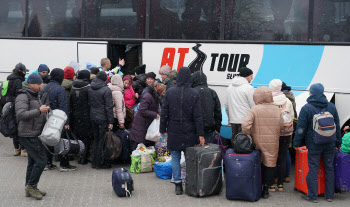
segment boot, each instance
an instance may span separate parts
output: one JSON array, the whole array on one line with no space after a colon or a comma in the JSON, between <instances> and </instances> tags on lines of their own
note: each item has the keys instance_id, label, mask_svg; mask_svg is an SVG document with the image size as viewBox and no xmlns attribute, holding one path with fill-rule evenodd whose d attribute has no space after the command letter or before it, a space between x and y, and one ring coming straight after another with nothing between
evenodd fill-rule
<instances>
[{"instance_id":1,"label":"boot","mask_svg":"<svg viewBox=\"0 0 350 207\"><path fill-rule=\"evenodd\" d=\"M27 185L25 189L26 193L27 198L28 197L32 197L36 199L36 200L40 200L44 197L43 196L36 187Z\"/></svg>"},{"instance_id":2,"label":"boot","mask_svg":"<svg viewBox=\"0 0 350 207\"><path fill-rule=\"evenodd\" d=\"M37 185L33 185L33 187L37 189L38 191L42 196L46 196L48 194L44 191L40 191L37 187ZM26 188L26 197L30 197L30 195L28 191L27 190Z\"/></svg>"},{"instance_id":3,"label":"boot","mask_svg":"<svg viewBox=\"0 0 350 207\"><path fill-rule=\"evenodd\" d=\"M16 149L15 147L14 152L14 156L18 156L22 153L21 152L20 148Z\"/></svg>"},{"instance_id":4,"label":"boot","mask_svg":"<svg viewBox=\"0 0 350 207\"><path fill-rule=\"evenodd\" d=\"M264 199L268 199L269 195L269 192L268 187L269 186L265 185L264 184L262 192L262 196Z\"/></svg>"},{"instance_id":5,"label":"boot","mask_svg":"<svg viewBox=\"0 0 350 207\"><path fill-rule=\"evenodd\" d=\"M24 149L22 150L21 151L21 156L24 157L28 157L27 151L28 150Z\"/></svg>"},{"instance_id":6,"label":"boot","mask_svg":"<svg viewBox=\"0 0 350 207\"><path fill-rule=\"evenodd\" d=\"M176 195L182 195L183 194L183 190L182 183L175 183L175 187L176 185L175 190Z\"/></svg>"}]
</instances>

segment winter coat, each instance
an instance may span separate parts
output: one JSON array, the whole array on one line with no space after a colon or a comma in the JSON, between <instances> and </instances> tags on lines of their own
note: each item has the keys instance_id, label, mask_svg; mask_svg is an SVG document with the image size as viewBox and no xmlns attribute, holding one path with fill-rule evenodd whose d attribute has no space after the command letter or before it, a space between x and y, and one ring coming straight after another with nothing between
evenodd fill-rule
<instances>
[{"instance_id":1,"label":"winter coat","mask_svg":"<svg viewBox=\"0 0 350 207\"><path fill-rule=\"evenodd\" d=\"M249 111L254 105L253 97L254 89L244 77L236 76L233 80L232 82L227 89L227 96L225 105L225 109L229 119L230 123L236 124L240 124L244 121L243 120Z\"/></svg>"},{"instance_id":2,"label":"winter coat","mask_svg":"<svg viewBox=\"0 0 350 207\"><path fill-rule=\"evenodd\" d=\"M73 84L73 80L64 79L61 85L63 86L61 87L64 87L66 93L67 99L68 101L69 99L69 97L71 89Z\"/></svg>"},{"instance_id":3,"label":"winter coat","mask_svg":"<svg viewBox=\"0 0 350 207\"><path fill-rule=\"evenodd\" d=\"M73 82L73 84L70 92L69 101L69 107L71 124L70 126L73 132L76 135L83 138L92 136L91 135L91 128L90 111L90 107L88 104L89 99L88 95L88 91L90 87L90 82L86 80L78 79Z\"/></svg>"},{"instance_id":4,"label":"winter coat","mask_svg":"<svg viewBox=\"0 0 350 207\"><path fill-rule=\"evenodd\" d=\"M289 113L294 119L294 111L292 103L282 92L273 92L273 97L274 105L278 106L282 113L282 106L283 108L285 104L285 110L289 112ZM293 131L292 131L288 133L284 132L281 132L281 136L287 136L292 135Z\"/></svg>"},{"instance_id":5,"label":"winter coat","mask_svg":"<svg viewBox=\"0 0 350 207\"><path fill-rule=\"evenodd\" d=\"M345 134L344 135L342 139L341 150L341 151L345 153L350 154L350 132L349 132Z\"/></svg>"},{"instance_id":6,"label":"winter coat","mask_svg":"<svg viewBox=\"0 0 350 207\"><path fill-rule=\"evenodd\" d=\"M14 73L11 73L7 78L7 80L9 80L8 90L6 96L9 97L8 101L15 101L15 99L17 96L19 92L22 88L22 82L24 81L24 77L22 77Z\"/></svg>"},{"instance_id":7,"label":"winter coat","mask_svg":"<svg viewBox=\"0 0 350 207\"><path fill-rule=\"evenodd\" d=\"M207 78L205 74L201 72L194 72L191 77L191 81L192 87L198 91L200 95L200 100L201 104L202 114L204 130L207 131L211 130L212 131L216 130L216 131L220 132L221 124L222 120L221 105L220 101L215 91L209 88L208 87L207 82Z\"/></svg>"},{"instance_id":8,"label":"winter coat","mask_svg":"<svg viewBox=\"0 0 350 207\"><path fill-rule=\"evenodd\" d=\"M255 90L253 97L254 101L256 105L249 111L242 124L242 132L249 135L251 130L252 137L257 150L261 150L262 156L262 163L267 167L275 167L277 160L279 148L279 144L280 132L284 127L283 120L281 112L279 108L273 104L273 99L271 90L267 87L260 87Z\"/></svg>"},{"instance_id":9,"label":"winter coat","mask_svg":"<svg viewBox=\"0 0 350 207\"><path fill-rule=\"evenodd\" d=\"M114 118L117 118L118 120L119 125L125 123L126 110L125 107L123 92L123 82L121 81L122 82L117 85L112 85L110 82L108 85L112 93L113 103L113 110Z\"/></svg>"},{"instance_id":10,"label":"winter coat","mask_svg":"<svg viewBox=\"0 0 350 207\"><path fill-rule=\"evenodd\" d=\"M293 106L294 118L297 118L298 117L296 109L296 105L295 98L293 93L289 91L283 91L284 95L290 100Z\"/></svg>"},{"instance_id":11,"label":"winter coat","mask_svg":"<svg viewBox=\"0 0 350 207\"><path fill-rule=\"evenodd\" d=\"M18 91L19 95L17 97L15 101L16 119L18 123L18 137L38 137L42 132L44 126L46 122L46 114L41 114L40 109L41 105L38 98L38 93L33 91L29 88L25 88ZM42 100L41 101L43 105L48 105L48 100Z\"/></svg>"},{"instance_id":12,"label":"winter coat","mask_svg":"<svg viewBox=\"0 0 350 207\"><path fill-rule=\"evenodd\" d=\"M113 105L112 93L111 91L107 86L105 82L97 78L91 82L91 87L88 92L89 96L90 114L90 119L96 121L107 121L108 124L114 124Z\"/></svg>"},{"instance_id":13,"label":"winter coat","mask_svg":"<svg viewBox=\"0 0 350 207\"><path fill-rule=\"evenodd\" d=\"M176 80L177 72L176 70L172 70L168 76L164 79L162 83L168 87L166 88L167 90L171 88L171 87L175 87L176 85Z\"/></svg>"},{"instance_id":14,"label":"winter coat","mask_svg":"<svg viewBox=\"0 0 350 207\"><path fill-rule=\"evenodd\" d=\"M168 139L167 146L169 150L180 151L184 151L187 147L191 147L198 143L199 136L204 136L202 112L199 93L196 89L191 88L191 71L186 67L182 67L178 73L176 86L167 90L162 101L162 106L160 124L160 133L168 132Z\"/></svg>"},{"instance_id":15,"label":"winter coat","mask_svg":"<svg viewBox=\"0 0 350 207\"><path fill-rule=\"evenodd\" d=\"M138 143L145 143L145 139L148 128L153 121L157 116L159 107L159 103L157 99L156 99L147 91L145 95L143 97L140 103L140 106L137 112L132 125L129 138L134 141Z\"/></svg>"},{"instance_id":16,"label":"winter coat","mask_svg":"<svg viewBox=\"0 0 350 207\"><path fill-rule=\"evenodd\" d=\"M142 75L135 76L133 80L133 87L134 91L140 95L141 95L144 89L145 88L147 87L146 82L146 78L147 80L146 74L140 74Z\"/></svg>"},{"instance_id":17,"label":"winter coat","mask_svg":"<svg viewBox=\"0 0 350 207\"><path fill-rule=\"evenodd\" d=\"M69 117L68 102L68 101L65 90L57 81L53 80L52 80L44 87L44 91L47 92L51 89L52 89L49 93L49 100L50 104L49 105L51 110L58 109L64 111L68 117ZM69 125L69 118L68 118L65 125Z\"/></svg>"},{"instance_id":18,"label":"winter coat","mask_svg":"<svg viewBox=\"0 0 350 207\"><path fill-rule=\"evenodd\" d=\"M125 88L124 91L125 89L124 93L125 91L124 97L124 101L127 106L131 108L132 107L136 104L136 100L135 93L131 85L129 88Z\"/></svg>"},{"instance_id":19,"label":"winter coat","mask_svg":"<svg viewBox=\"0 0 350 207\"><path fill-rule=\"evenodd\" d=\"M306 143L306 147L309 149L318 150L328 148L334 148L335 146L339 147L342 143L341 130L340 132L339 117L335 105L327 100L326 96L323 94L316 94L308 97L307 102L320 109L324 108L333 115L336 127L336 133L337 141L332 143L326 144L316 144L313 139L313 117L315 113L312 109L305 105L301 109L299 114L297 127L293 143L293 146L299 147L305 138Z\"/></svg>"}]
</instances>

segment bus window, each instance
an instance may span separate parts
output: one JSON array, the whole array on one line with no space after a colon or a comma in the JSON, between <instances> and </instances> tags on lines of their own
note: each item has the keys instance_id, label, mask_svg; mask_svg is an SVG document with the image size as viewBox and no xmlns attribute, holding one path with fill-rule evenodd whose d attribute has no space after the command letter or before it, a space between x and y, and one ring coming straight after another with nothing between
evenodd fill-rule
<instances>
[{"instance_id":1,"label":"bus window","mask_svg":"<svg viewBox=\"0 0 350 207\"><path fill-rule=\"evenodd\" d=\"M0 0L0 36L6 36L19 37L24 36L23 30L24 28L25 18L24 13L25 9L25 1L23 0Z\"/></svg>"},{"instance_id":2,"label":"bus window","mask_svg":"<svg viewBox=\"0 0 350 207\"><path fill-rule=\"evenodd\" d=\"M85 16L86 24L85 37L102 38L143 38L145 33L140 31L145 28L145 19L139 17L145 17L145 1L141 0L121 0L117 1L109 0L86 0L86 12Z\"/></svg>"},{"instance_id":3,"label":"bus window","mask_svg":"<svg viewBox=\"0 0 350 207\"><path fill-rule=\"evenodd\" d=\"M61 1L53 0L29 0L29 17L28 36L31 37L81 37L81 23L80 25L81 20L80 16L81 12L81 0L59 0Z\"/></svg>"},{"instance_id":4,"label":"bus window","mask_svg":"<svg viewBox=\"0 0 350 207\"><path fill-rule=\"evenodd\" d=\"M218 40L220 37L220 18L221 0L151 0L150 23L150 38L155 39L205 39Z\"/></svg>"}]
</instances>

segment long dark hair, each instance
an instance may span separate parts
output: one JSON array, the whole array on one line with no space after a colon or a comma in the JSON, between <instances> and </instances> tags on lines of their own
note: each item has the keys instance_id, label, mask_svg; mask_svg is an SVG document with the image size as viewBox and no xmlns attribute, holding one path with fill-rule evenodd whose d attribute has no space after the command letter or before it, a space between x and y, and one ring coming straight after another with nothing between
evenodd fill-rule
<instances>
[{"instance_id":1,"label":"long dark hair","mask_svg":"<svg viewBox=\"0 0 350 207\"><path fill-rule=\"evenodd\" d=\"M12 70L13 74L15 74L23 78L27 75L26 74L19 70L15 69Z\"/></svg>"}]
</instances>

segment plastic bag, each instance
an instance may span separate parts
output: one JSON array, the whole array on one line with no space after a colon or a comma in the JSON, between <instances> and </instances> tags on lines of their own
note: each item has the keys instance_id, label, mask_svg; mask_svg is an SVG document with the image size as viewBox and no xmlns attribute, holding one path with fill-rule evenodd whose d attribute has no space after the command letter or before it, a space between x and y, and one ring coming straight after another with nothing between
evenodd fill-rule
<instances>
[{"instance_id":1,"label":"plastic bag","mask_svg":"<svg viewBox=\"0 0 350 207\"><path fill-rule=\"evenodd\" d=\"M171 179L172 177L172 166L171 161L167 162L157 163L154 165L154 170L157 177L161 179Z\"/></svg>"},{"instance_id":2,"label":"plastic bag","mask_svg":"<svg viewBox=\"0 0 350 207\"><path fill-rule=\"evenodd\" d=\"M155 142L159 142L160 140L159 138L161 134L160 134L159 130L160 124L160 119L155 119L151 124L148 129L147 132L146 136L146 140L152 141Z\"/></svg>"},{"instance_id":3,"label":"plastic bag","mask_svg":"<svg viewBox=\"0 0 350 207\"><path fill-rule=\"evenodd\" d=\"M130 173L135 173L152 172L154 167L153 164L156 157L156 155L154 147L146 147L144 144L140 143L142 144L138 144L137 149L132 152L131 159Z\"/></svg>"},{"instance_id":4,"label":"plastic bag","mask_svg":"<svg viewBox=\"0 0 350 207\"><path fill-rule=\"evenodd\" d=\"M131 161L130 172L133 173L141 173L141 155L131 155Z\"/></svg>"}]
</instances>

